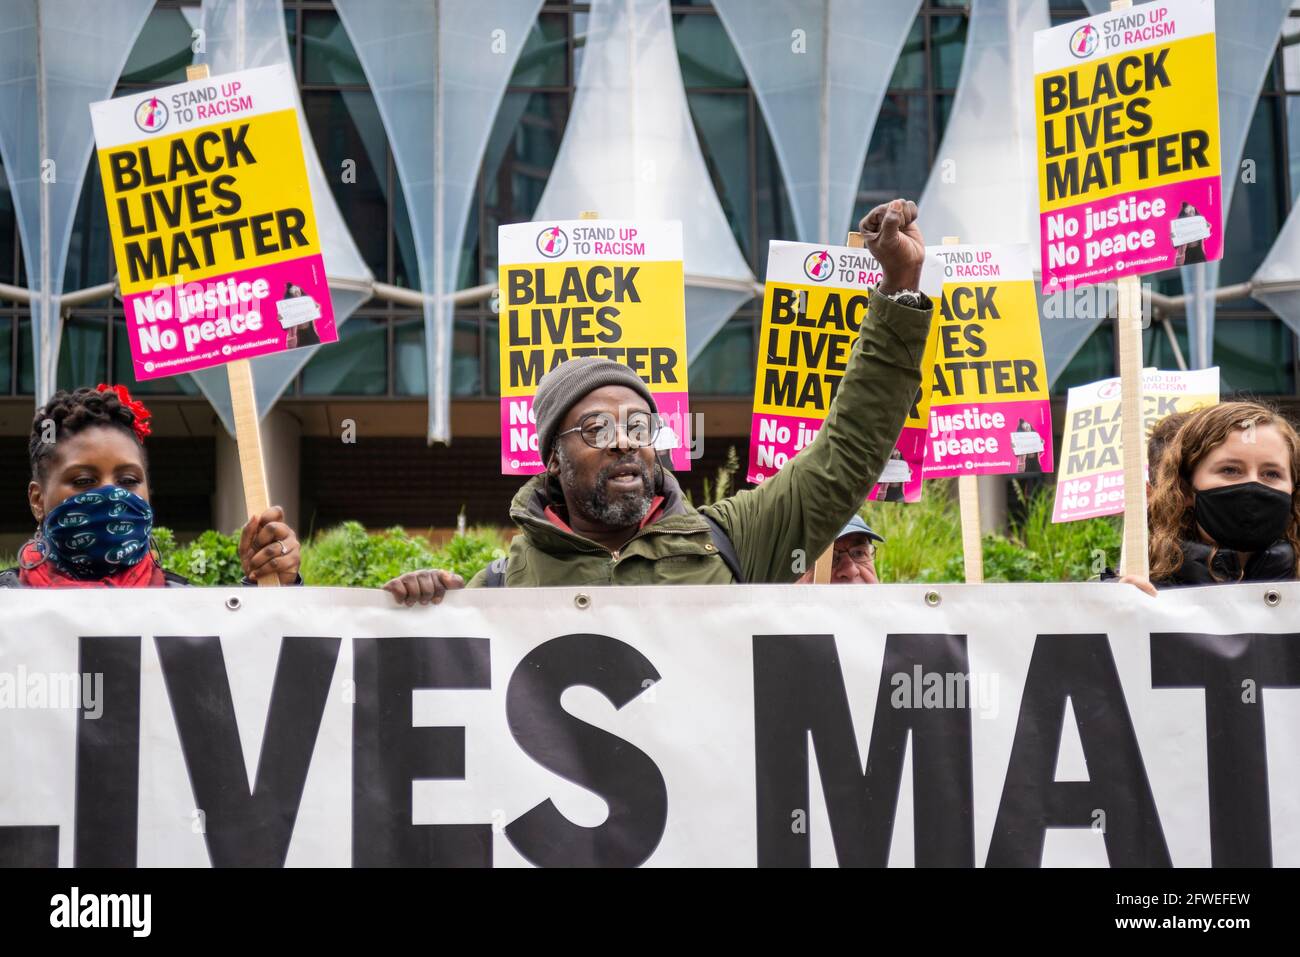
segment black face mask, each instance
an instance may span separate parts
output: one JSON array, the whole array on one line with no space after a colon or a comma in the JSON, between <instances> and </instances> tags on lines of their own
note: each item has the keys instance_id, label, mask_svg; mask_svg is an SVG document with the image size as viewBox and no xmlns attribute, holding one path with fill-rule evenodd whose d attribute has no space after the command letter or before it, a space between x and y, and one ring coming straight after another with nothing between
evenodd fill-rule
<instances>
[{"instance_id":1,"label":"black face mask","mask_svg":"<svg viewBox=\"0 0 1300 957\"><path fill-rule=\"evenodd\" d=\"M1256 482L1246 482L1196 492L1194 498L1194 513L1196 520L1218 546L1235 550L1252 552L1264 549L1285 535L1292 516L1292 495Z\"/></svg>"}]
</instances>

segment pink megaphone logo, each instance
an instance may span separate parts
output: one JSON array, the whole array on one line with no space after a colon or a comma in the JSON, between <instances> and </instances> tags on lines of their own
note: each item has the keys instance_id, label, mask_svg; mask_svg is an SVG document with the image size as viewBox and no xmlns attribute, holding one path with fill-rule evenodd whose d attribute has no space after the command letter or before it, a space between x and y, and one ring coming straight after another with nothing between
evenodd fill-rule
<instances>
[{"instance_id":1,"label":"pink megaphone logo","mask_svg":"<svg viewBox=\"0 0 1300 957\"><path fill-rule=\"evenodd\" d=\"M809 279L818 282L822 282L830 278L833 272L833 266L831 256L827 250L818 250L809 254L804 261L804 270Z\"/></svg>"},{"instance_id":2,"label":"pink megaphone logo","mask_svg":"<svg viewBox=\"0 0 1300 957\"><path fill-rule=\"evenodd\" d=\"M1085 24L1073 32L1070 38L1069 44L1072 55L1081 59L1090 56L1097 48L1099 41L1099 33L1092 24Z\"/></svg>"},{"instance_id":3,"label":"pink megaphone logo","mask_svg":"<svg viewBox=\"0 0 1300 957\"><path fill-rule=\"evenodd\" d=\"M536 245L540 254L547 258L556 258L562 255L567 249L569 241L565 232L557 226L551 226L543 229L538 235Z\"/></svg>"},{"instance_id":4,"label":"pink megaphone logo","mask_svg":"<svg viewBox=\"0 0 1300 957\"><path fill-rule=\"evenodd\" d=\"M142 131L151 133L160 130L166 125L168 118L168 110L161 100L155 96L150 96L138 104L134 112L134 119L136 124Z\"/></svg>"}]
</instances>

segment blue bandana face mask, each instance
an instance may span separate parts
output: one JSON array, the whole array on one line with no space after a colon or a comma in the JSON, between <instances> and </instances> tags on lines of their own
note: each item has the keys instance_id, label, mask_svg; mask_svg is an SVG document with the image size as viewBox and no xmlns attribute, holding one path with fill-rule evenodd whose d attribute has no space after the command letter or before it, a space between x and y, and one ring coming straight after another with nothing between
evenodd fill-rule
<instances>
[{"instance_id":1,"label":"blue bandana face mask","mask_svg":"<svg viewBox=\"0 0 1300 957\"><path fill-rule=\"evenodd\" d=\"M47 514L42 525L42 536L47 557L64 573L83 580L98 580L137 564L148 554L153 517L151 505L123 487L108 485L67 498Z\"/></svg>"}]
</instances>

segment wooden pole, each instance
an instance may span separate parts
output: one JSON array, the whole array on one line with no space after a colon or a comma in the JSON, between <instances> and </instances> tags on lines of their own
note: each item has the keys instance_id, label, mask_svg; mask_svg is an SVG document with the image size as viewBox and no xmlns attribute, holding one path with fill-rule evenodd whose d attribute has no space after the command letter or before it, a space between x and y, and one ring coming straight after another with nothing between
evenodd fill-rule
<instances>
[{"instance_id":1,"label":"wooden pole","mask_svg":"<svg viewBox=\"0 0 1300 957\"><path fill-rule=\"evenodd\" d=\"M958 477L959 509L965 579L966 583L982 583L984 579L978 476L963 474ZM944 245L954 245L960 243L957 236L946 236L943 240Z\"/></svg>"},{"instance_id":2,"label":"wooden pole","mask_svg":"<svg viewBox=\"0 0 1300 957\"><path fill-rule=\"evenodd\" d=\"M830 583L833 569L833 558L834 540L819 557L814 566L814 584ZM863 248L865 244L863 233L850 230L847 234L845 245L852 248Z\"/></svg>"},{"instance_id":3,"label":"wooden pole","mask_svg":"<svg viewBox=\"0 0 1300 957\"><path fill-rule=\"evenodd\" d=\"M1124 484L1124 504L1123 547L1121 555L1121 574L1148 578L1149 568L1145 470L1146 446L1143 425L1142 392L1142 315L1140 278L1135 275L1118 279L1117 330L1121 384L1121 442Z\"/></svg>"},{"instance_id":4,"label":"wooden pole","mask_svg":"<svg viewBox=\"0 0 1300 957\"><path fill-rule=\"evenodd\" d=\"M226 365L243 487L245 510L252 515L259 515L269 507L269 492L261 444L259 420L257 415L253 374L248 359L237 359ZM200 80L209 78L209 67L205 63L186 67L187 81ZM281 584L273 571L257 577L257 584L262 587L277 587Z\"/></svg>"},{"instance_id":5,"label":"wooden pole","mask_svg":"<svg viewBox=\"0 0 1300 957\"><path fill-rule=\"evenodd\" d=\"M1142 358L1143 354L1141 284L1138 275L1118 278L1116 327L1121 383L1121 445L1123 453L1124 500L1124 521L1121 557L1121 573L1146 578L1149 574L1148 536L1145 471L1146 445L1143 426L1142 391ZM1111 0L1110 9L1116 11L1131 8L1132 0Z\"/></svg>"}]
</instances>

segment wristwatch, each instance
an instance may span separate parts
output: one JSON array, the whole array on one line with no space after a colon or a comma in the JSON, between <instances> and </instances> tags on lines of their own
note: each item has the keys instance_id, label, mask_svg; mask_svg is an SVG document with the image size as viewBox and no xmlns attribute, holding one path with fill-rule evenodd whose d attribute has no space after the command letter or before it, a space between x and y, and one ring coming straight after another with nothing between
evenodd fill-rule
<instances>
[{"instance_id":1,"label":"wristwatch","mask_svg":"<svg viewBox=\"0 0 1300 957\"><path fill-rule=\"evenodd\" d=\"M900 305L912 308L927 310L932 308L932 302L928 296L917 290L905 290L881 294Z\"/></svg>"}]
</instances>

